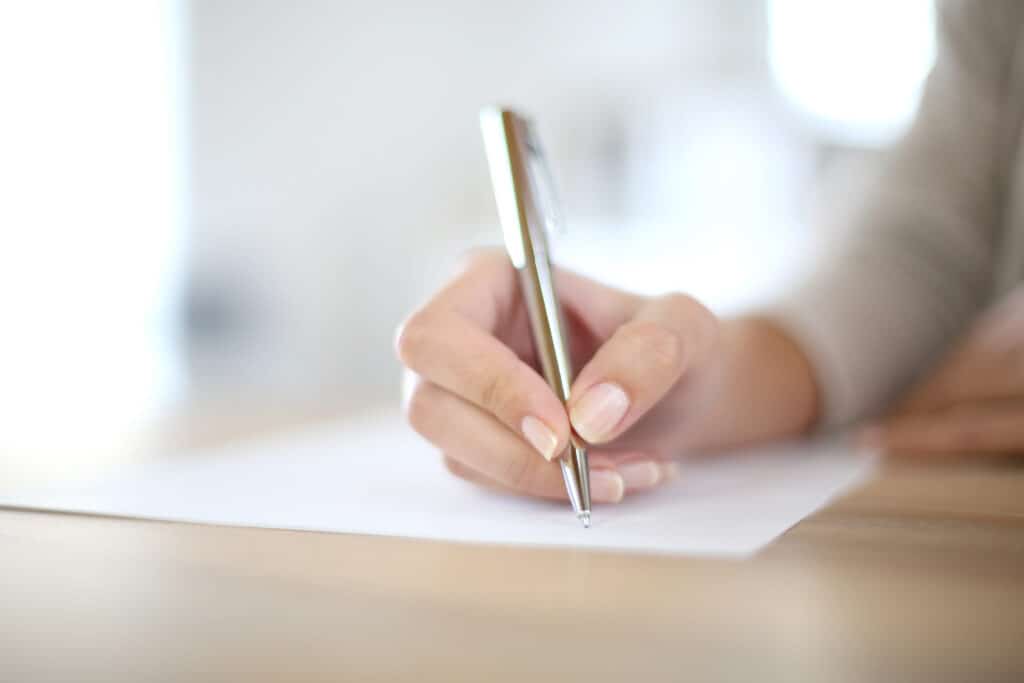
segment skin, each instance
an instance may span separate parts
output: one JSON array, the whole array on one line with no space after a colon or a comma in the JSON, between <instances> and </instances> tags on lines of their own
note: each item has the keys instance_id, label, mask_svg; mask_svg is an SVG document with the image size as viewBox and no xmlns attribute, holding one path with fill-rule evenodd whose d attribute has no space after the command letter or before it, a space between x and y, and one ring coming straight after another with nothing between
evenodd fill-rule
<instances>
[{"instance_id":1,"label":"skin","mask_svg":"<svg viewBox=\"0 0 1024 683\"><path fill-rule=\"evenodd\" d=\"M810 367L797 346L769 322L756 319L720 320L693 298L676 294L651 299L611 288L570 272L558 270L555 285L568 323L571 351L577 370L567 411L538 372L516 274L501 250L486 250L472 254L452 280L401 325L396 342L397 355L406 367L404 405L409 424L441 451L452 474L480 484L535 497L561 499L566 496L558 464L547 460L525 435L524 418L531 417L551 431L554 444L547 454L557 456L566 449L571 425L591 443L592 494L596 502L617 502L625 494L653 488L674 475L671 456L684 450L721 448L802 433L817 417L817 390ZM588 429L580 415L590 389L609 384L617 388L628 402L623 414L600 430Z\"/></svg>"},{"instance_id":2,"label":"skin","mask_svg":"<svg viewBox=\"0 0 1024 683\"><path fill-rule=\"evenodd\" d=\"M866 445L888 453L932 458L954 456L1015 455L1024 452L1024 286L1020 286L980 317L957 346L928 374L880 421L861 432L861 440Z\"/></svg>"},{"instance_id":3,"label":"skin","mask_svg":"<svg viewBox=\"0 0 1024 683\"><path fill-rule=\"evenodd\" d=\"M444 463L454 475L484 486L535 497L559 499L566 497L558 465L541 455L556 457L565 450L572 427L590 443L592 494L596 502L619 502L625 495L652 489L675 475L671 455L693 450L713 450L799 435L813 427L819 415L819 392L810 364L798 345L770 321L756 318L719 319L693 298L677 294L652 299L621 291L561 269L556 274L556 289L568 323L572 356L578 370L567 407L562 405L538 372L515 271L501 250L483 250L470 256L449 283L401 325L396 342L397 354L405 366L404 405L409 424L443 453ZM861 431L861 442L882 452L930 455L1024 453L1024 286L979 319L962 343L882 419ZM590 391L604 384L616 387L622 413L597 432L580 416ZM526 417L550 431L550 443L527 438Z\"/></svg>"}]
</instances>

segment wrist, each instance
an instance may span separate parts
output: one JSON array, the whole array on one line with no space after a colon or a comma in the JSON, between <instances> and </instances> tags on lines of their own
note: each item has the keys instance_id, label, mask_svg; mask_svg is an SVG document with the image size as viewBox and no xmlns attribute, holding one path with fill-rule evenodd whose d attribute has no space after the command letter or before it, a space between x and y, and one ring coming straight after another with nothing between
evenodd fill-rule
<instances>
[{"instance_id":1,"label":"wrist","mask_svg":"<svg viewBox=\"0 0 1024 683\"><path fill-rule=\"evenodd\" d=\"M800 345L781 325L767 317L750 316L735 319L725 323L725 340L738 380L753 399L748 404L753 418L769 436L792 436L808 432L817 424L821 410L819 388L812 364Z\"/></svg>"},{"instance_id":2,"label":"wrist","mask_svg":"<svg viewBox=\"0 0 1024 683\"><path fill-rule=\"evenodd\" d=\"M742 444L793 437L809 432L817 422L819 414L819 390L811 364L799 345L781 326L765 317L742 317L721 321L720 366L711 392L702 398L706 401L699 435L694 446L699 449L732 447Z\"/></svg>"}]
</instances>

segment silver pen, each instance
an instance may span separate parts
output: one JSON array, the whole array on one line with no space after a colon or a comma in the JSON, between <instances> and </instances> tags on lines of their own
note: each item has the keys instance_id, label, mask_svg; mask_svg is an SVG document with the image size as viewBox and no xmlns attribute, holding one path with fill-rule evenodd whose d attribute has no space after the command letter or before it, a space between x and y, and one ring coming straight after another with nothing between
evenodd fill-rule
<instances>
[{"instance_id":1,"label":"silver pen","mask_svg":"<svg viewBox=\"0 0 1024 683\"><path fill-rule=\"evenodd\" d=\"M550 175L535 133L529 120L508 109L490 107L482 110L480 115L481 127L506 248L513 266L517 269L530 324L536 353L546 380L564 404L568 401L572 379L572 369L564 322L555 292L547 241L547 230L557 227L560 218ZM559 460L567 492L575 514L585 528L591 524L591 508L588 459L584 443L573 433L568 447Z\"/></svg>"}]
</instances>

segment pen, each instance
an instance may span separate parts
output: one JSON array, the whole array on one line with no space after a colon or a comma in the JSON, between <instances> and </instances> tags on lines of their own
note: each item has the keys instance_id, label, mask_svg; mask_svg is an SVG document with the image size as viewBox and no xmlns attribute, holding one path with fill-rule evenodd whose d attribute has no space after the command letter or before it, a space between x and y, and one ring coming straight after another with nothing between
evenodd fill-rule
<instances>
[{"instance_id":1,"label":"pen","mask_svg":"<svg viewBox=\"0 0 1024 683\"><path fill-rule=\"evenodd\" d=\"M507 253L517 271L530 324L534 346L544 377L563 403L568 402L572 378L572 368L565 333L565 325L555 292L546 234L560 219L553 191L553 184L536 135L529 120L509 109L487 107L480 114L481 127ZM588 529L591 522L591 508L588 459L584 443L573 433L568 447L559 460L569 500L578 519Z\"/></svg>"}]
</instances>

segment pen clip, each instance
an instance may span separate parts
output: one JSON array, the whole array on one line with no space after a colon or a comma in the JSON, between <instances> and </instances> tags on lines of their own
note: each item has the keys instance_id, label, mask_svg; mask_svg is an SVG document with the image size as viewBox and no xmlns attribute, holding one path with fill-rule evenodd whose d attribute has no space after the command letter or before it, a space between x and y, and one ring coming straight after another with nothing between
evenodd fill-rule
<instances>
[{"instance_id":1,"label":"pen clip","mask_svg":"<svg viewBox=\"0 0 1024 683\"><path fill-rule=\"evenodd\" d=\"M525 120L525 141L528 153L528 162L532 168L530 175L533 185L532 189L535 197L542 224L547 233L564 236L567 231L561 204L558 195L557 188L546 157L534 129L533 121Z\"/></svg>"}]
</instances>

